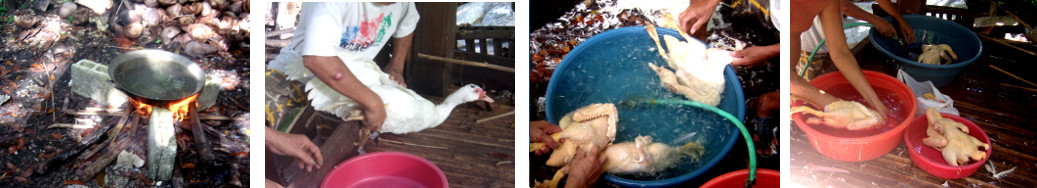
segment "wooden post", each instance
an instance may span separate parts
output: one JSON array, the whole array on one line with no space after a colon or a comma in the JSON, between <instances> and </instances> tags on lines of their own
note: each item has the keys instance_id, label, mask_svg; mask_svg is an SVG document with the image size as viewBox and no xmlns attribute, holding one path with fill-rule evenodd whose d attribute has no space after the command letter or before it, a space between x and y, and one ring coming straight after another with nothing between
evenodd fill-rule
<instances>
[{"instance_id":1,"label":"wooden post","mask_svg":"<svg viewBox=\"0 0 1037 188\"><path fill-rule=\"evenodd\" d=\"M899 0L897 4L898 8L898 11L902 14L923 14L922 9L925 5L925 1L923 0Z\"/></svg>"},{"instance_id":2,"label":"wooden post","mask_svg":"<svg viewBox=\"0 0 1037 188\"><path fill-rule=\"evenodd\" d=\"M453 65L438 63L430 63L415 59L418 53L426 54L441 57L452 58L456 38L455 34L457 30L456 21L456 13L457 3L435 3L419 2L415 4L421 17L414 32L414 39L410 55L407 59L407 63L405 69L405 77L409 82L408 87L419 93L440 96L448 96L447 89L452 81L450 76L453 69Z\"/></svg>"}]
</instances>

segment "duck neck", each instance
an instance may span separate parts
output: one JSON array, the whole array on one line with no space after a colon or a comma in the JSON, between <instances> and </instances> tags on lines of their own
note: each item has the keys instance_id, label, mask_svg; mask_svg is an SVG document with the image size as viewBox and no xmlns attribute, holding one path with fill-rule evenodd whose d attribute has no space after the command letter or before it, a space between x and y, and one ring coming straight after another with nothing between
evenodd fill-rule
<instances>
[{"instance_id":1,"label":"duck neck","mask_svg":"<svg viewBox=\"0 0 1037 188\"><path fill-rule=\"evenodd\" d=\"M443 102L439 104L435 107L437 115L439 115L441 120L445 120L456 106L461 104L464 103L463 98L455 93L448 96Z\"/></svg>"}]
</instances>

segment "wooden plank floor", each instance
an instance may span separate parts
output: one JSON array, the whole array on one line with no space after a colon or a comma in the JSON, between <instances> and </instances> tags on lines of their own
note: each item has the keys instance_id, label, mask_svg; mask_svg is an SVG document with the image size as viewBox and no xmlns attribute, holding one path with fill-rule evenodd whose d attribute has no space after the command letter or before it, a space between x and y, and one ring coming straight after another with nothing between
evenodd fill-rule
<instances>
[{"instance_id":1,"label":"wooden plank floor","mask_svg":"<svg viewBox=\"0 0 1037 188\"><path fill-rule=\"evenodd\" d=\"M394 134L382 134L378 143L369 140L363 148L367 153L387 151L404 152L422 157L437 165L445 174L451 187L514 187L514 116L506 116L475 125L476 120L514 111L514 106L499 105L492 111L484 111L473 103L467 103L457 106L445 122L439 126L418 132L400 135ZM355 127L360 125L353 122L345 123L319 115L311 120L305 120L292 132L305 134L314 139L318 146L335 138L345 145L338 147L321 148L326 160L322 169L307 173L300 170L291 163L277 164L287 180L301 185L297 187L315 187L323 175L329 172L323 168L329 168L358 154L354 151L342 152L335 149L353 149L352 144L357 138L357 133L347 133L343 135L333 135L332 131L340 125ZM437 104L442 98L425 96Z\"/></svg>"},{"instance_id":2,"label":"wooden plank floor","mask_svg":"<svg viewBox=\"0 0 1037 188\"><path fill-rule=\"evenodd\" d=\"M1031 187L1037 184L1037 138L1037 119L1037 91L1002 85L1007 84L1032 88L1036 87L1010 77L989 67L993 65L1031 81L1037 80L1037 64L1032 63L1037 57L1029 56L992 42L984 41L984 54L976 63L967 67L966 71L951 85L940 87L941 92L951 97L961 116L977 124L991 137L993 152L987 163L994 165L998 172L1016 168L1014 172L1000 178L994 178L991 172L982 167L972 175L963 179L949 180L930 175L913 164L905 144L903 142L888 154L874 160L863 162L843 162L828 158L817 152L809 143L804 132L795 125L791 125L791 158L790 165L792 185L806 186L865 187L936 187L945 184L951 187L967 187L983 186L1006 187ZM879 71L896 76L896 65L869 44L855 55L863 69ZM826 171L825 167L845 170L850 173Z\"/></svg>"},{"instance_id":3,"label":"wooden plank floor","mask_svg":"<svg viewBox=\"0 0 1037 188\"><path fill-rule=\"evenodd\" d=\"M404 145L382 141L378 143L368 142L363 149L368 152L392 151L410 153L424 158L436 164L445 174L451 187L514 187L514 137L515 133L514 122L514 116L507 116L475 125L475 120L515 111L514 107L501 105L491 112L481 110L472 103L458 105L444 123L434 128L427 129L419 132L400 135L390 134L382 134L379 139L437 147L444 147L448 149L433 148L418 146ZM429 97L433 101L440 101L441 99Z\"/></svg>"}]
</instances>

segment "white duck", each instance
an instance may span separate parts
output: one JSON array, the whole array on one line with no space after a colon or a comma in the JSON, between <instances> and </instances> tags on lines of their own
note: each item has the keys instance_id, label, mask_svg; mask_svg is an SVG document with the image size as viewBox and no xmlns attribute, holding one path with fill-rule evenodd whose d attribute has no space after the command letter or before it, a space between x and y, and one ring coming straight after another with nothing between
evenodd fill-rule
<instances>
[{"instance_id":1,"label":"white duck","mask_svg":"<svg viewBox=\"0 0 1037 188\"><path fill-rule=\"evenodd\" d=\"M400 134L415 132L437 126L446 120L453 108L460 104L478 100L493 102L480 87L470 84L463 87L446 97L444 101L437 105L419 95L412 90L408 89L389 79L388 74L381 71L375 62L357 56L351 53L343 51L338 55L359 81L380 97L385 104L386 118L380 132L386 132ZM358 119L359 111L362 107L354 100L342 95L318 79L311 79L306 83L305 90L309 92L308 97L311 101L311 105L318 111L328 112L344 119ZM302 58L293 58L294 62L288 63L284 71L288 79L301 81L314 76L302 63Z\"/></svg>"}]
</instances>

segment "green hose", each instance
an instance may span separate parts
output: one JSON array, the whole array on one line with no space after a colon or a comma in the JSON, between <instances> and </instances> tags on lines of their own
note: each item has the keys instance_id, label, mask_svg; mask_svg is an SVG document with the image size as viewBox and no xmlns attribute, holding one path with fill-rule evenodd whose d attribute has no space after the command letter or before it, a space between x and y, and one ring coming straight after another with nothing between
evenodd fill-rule
<instances>
[{"instance_id":1,"label":"green hose","mask_svg":"<svg viewBox=\"0 0 1037 188\"><path fill-rule=\"evenodd\" d=\"M713 106L693 101L681 100L648 100L644 103L651 104L663 104L680 105L697 107L703 109L705 109L720 115L730 121L738 127L742 134L747 146L750 162L749 167L750 171L745 185L748 188L755 184L756 176L756 169L757 163L754 143L750 134L747 129L742 123L741 121L729 113Z\"/></svg>"},{"instance_id":2,"label":"green hose","mask_svg":"<svg viewBox=\"0 0 1037 188\"><path fill-rule=\"evenodd\" d=\"M807 65L804 66L802 70L799 74L799 76L803 76L811 63L814 56L821 47L825 45L826 41L827 40L823 39L822 40L814 49L808 57L807 60ZM843 30L844 29L860 26L864 26L873 27L873 25L866 22L853 22L855 23L850 23L843 26Z\"/></svg>"}]
</instances>

